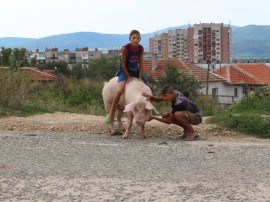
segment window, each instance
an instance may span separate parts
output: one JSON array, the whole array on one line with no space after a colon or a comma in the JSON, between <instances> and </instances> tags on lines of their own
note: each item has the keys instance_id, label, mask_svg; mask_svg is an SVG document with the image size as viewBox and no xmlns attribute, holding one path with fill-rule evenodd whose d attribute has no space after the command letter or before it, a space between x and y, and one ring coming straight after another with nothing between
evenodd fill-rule
<instances>
[{"instance_id":1,"label":"window","mask_svg":"<svg viewBox=\"0 0 270 202\"><path fill-rule=\"evenodd\" d=\"M218 95L218 88L212 88L212 94L214 97Z\"/></svg>"},{"instance_id":2,"label":"window","mask_svg":"<svg viewBox=\"0 0 270 202\"><path fill-rule=\"evenodd\" d=\"M238 97L238 88L234 88L234 97Z\"/></svg>"}]
</instances>

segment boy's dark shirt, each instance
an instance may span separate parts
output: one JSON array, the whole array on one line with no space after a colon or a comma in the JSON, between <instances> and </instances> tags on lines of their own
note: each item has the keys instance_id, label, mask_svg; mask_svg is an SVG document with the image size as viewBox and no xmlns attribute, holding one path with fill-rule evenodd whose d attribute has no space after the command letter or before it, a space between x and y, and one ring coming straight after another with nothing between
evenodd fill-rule
<instances>
[{"instance_id":1,"label":"boy's dark shirt","mask_svg":"<svg viewBox=\"0 0 270 202\"><path fill-rule=\"evenodd\" d=\"M122 46L126 48L126 67L128 72L130 76L138 78L139 76L139 70L140 56L143 50L143 46L139 45L138 50L134 52L131 47L131 43ZM119 76L120 73L123 72L122 66L122 62L120 60L120 66L117 71L116 74L116 76Z\"/></svg>"},{"instance_id":2,"label":"boy's dark shirt","mask_svg":"<svg viewBox=\"0 0 270 202\"><path fill-rule=\"evenodd\" d=\"M196 105L186 97L180 92L175 90L174 92L176 96L176 101L174 102L172 102L172 113L175 113L177 111L188 111L195 114L199 116L202 116L202 112L198 109Z\"/></svg>"}]
</instances>

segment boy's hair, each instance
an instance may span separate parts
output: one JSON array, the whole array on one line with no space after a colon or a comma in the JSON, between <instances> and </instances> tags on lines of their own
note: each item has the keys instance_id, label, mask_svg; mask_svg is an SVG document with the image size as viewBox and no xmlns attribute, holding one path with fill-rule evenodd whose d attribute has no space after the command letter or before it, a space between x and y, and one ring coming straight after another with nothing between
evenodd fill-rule
<instances>
[{"instance_id":1,"label":"boy's hair","mask_svg":"<svg viewBox=\"0 0 270 202\"><path fill-rule=\"evenodd\" d=\"M162 88L161 93L161 95L165 95L167 93L173 93L174 91L173 87L170 85L166 85L166 86Z\"/></svg>"},{"instance_id":2,"label":"boy's hair","mask_svg":"<svg viewBox=\"0 0 270 202\"><path fill-rule=\"evenodd\" d=\"M129 37L130 39L133 34L139 34L137 35L141 36L139 31L137 30L132 30L130 33Z\"/></svg>"},{"instance_id":3,"label":"boy's hair","mask_svg":"<svg viewBox=\"0 0 270 202\"><path fill-rule=\"evenodd\" d=\"M189 98L189 92L187 91L183 91L183 95L188 98Z\"/></svg>"}]
</instances>

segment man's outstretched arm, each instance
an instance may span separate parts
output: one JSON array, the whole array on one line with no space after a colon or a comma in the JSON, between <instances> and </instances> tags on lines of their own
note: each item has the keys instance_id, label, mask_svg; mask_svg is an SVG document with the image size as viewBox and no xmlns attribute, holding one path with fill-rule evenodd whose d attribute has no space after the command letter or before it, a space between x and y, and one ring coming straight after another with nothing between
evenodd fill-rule
<instances>
[{"instance_id":1,"label":"man's outstretched arm","mask_svg":"<svg viewBox=\"0 0 270 202\"><path fill-rule=\"evenodd\" d=\"M150 101L159 102L163 101L163 98L161 97L153 96L146 93L143 93L142 95L148 98Z\"/></svg>"},{"instance_id":2,"label":"man's outstretched arm","mask_svg":"<svg viewBox=\"0 0 270 202\"><path fill-rule=\"evenodd\" d=\"M169 115L165 117L151 116L149 120L150 121L154 119L163 123L169 124L173 123L174 119L174 116L171 112Z\"/></svg>"}]
</instances>

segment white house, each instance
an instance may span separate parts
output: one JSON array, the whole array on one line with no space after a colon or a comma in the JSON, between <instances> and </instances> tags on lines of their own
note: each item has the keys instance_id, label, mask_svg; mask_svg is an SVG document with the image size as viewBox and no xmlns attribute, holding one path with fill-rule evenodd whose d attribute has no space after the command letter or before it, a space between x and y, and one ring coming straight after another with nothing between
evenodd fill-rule
<instances>
[{"instance_id":1,"label":"white house","mask_svg":"<svg viewBox=\"0 0 270 202\"><path fill-rule=\"evenodd\" d=\"M188 63L182 60L174 58L170 58L159 60L157 60L155 56L151 58L153 59L144 61L144 70L146 74L155 78L165 75L166 63L170 62L180 71L185 73L192 74L197 80L203 84L203 88L199 90L202 94L206 94L214 96L220 104L231 104L234 102L239 100L248 94L252 90L256 87L264 85L270 84L270 67L264 64L236 64L238 65L230 64L226 65L217 70L213 72L211 71L193 64Z\"/></svg>"}]
</instances>

